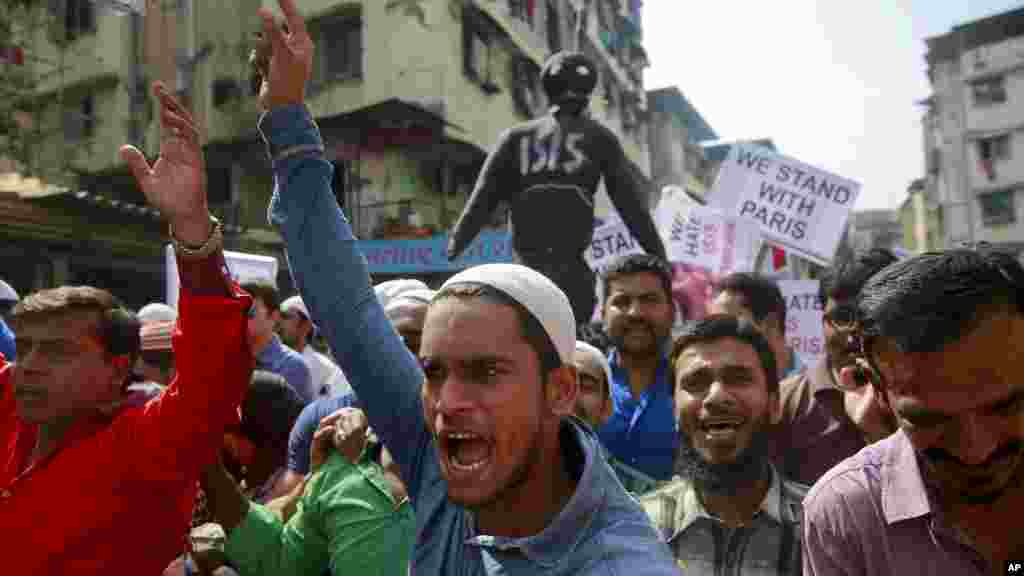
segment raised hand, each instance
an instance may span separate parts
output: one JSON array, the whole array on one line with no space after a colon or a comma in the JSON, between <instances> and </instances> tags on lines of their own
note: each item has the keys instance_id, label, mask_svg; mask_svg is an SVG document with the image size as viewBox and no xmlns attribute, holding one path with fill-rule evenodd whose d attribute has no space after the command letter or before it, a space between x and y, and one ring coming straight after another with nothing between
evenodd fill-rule
<instances>
[{"instance_id":1,"label":"raised hand","mask_svg":"<svg viewBox=\"0 0 1024 576\"><path fill-rule=\"evenodd\" d=\"M160 104L161 140L159 157L151 166L141 151L130 145L121 146L120 152L123 160L127 163L149 203L161 212L170 223L177 239L187 245L200 246L209 238L210 228L205 169L199 131L191 115L170 93L162 83L156 82L153 86L153 94Z\"/></svg>"},{"instance_id":2,"label":"raised hand","mask_svg":"<svg viewBox=\"0 0 1024 576\"><path fill-rule=\"evenodd\" d=\"M263 21L263 31L249 61L255 72L254 84L259 84L259 103L264 110L291 104L301 104L304 100L305 87L311 76L314 45L308 34L303 18L299 14L294 0L277 0L285 18L284 24L277 22L271 10L262 8L257 12Z\"/></svg>"},{"instance_id":3,"label":"raised hand","mask_svg":"<svg viewBox=\"0 0 1024 576\"><path fill-rule=\"evenodd\" d=\"M365 414L362 410L352 407L345 407L322 419L314 436L311 448L311 471L315 472L326 459L332 448L338 450L349 462L356 464L368 441L367 431L368 427L368 422Z\"/></svg>"}]
</instances>

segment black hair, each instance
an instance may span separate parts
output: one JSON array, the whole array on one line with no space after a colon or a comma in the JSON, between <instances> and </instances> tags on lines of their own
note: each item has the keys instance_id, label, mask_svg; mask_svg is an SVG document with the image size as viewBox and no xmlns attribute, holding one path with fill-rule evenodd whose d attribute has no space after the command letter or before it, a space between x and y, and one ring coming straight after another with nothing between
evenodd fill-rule
<instances>
[{"instance_id":1,"label":"black hair","mask_svg":"<svg viewBox=\"0 0 1024 576\"><path fill-rule=\"evenodd\" d=\"M613 346L613 343L610 337L605 331L603 325L600 323L589 322L591 323L582 323L577 325L576 339L587 343L593 346L606 355Z\"/></svg>"},{"instance_id":2,"label":"black hair","mask_svg":"<svg viewBox=\"0 0 1024 576\"><path fill-rule=\"evenodd\" d=\"M741 272L730 274L719 281L715 286L717 293L726 292L733 293L741 297L745 308L749 309L756 322L763 322L769 314L775 314L780 330L785 332L786 320L786 303L781 290L775 281L762 275Z\"/></svg>"},{"instance_id":3,"label":"black hair","mask_svg":"<svg viewBox=\"0 0 1024 576\"><path fill-rule=\"evenodd\" d=\"M779 380L776 360L769 344L762 332L751 321L724 314L716 314L687 325L674 342L669 358L673 374L676 369L676 362L684 351L695 344L730 338L749 344L757 354L761 363L769 393L777 393L779 388Z\"/></svg>"},{"instance_id":4,"label":"black hair","mask_svg":"<svg viewBox=\"0 0 1024 576\"><path fill-rule=\"evenodd\" d=\"M291 429L304 407L303 401L282 376L268 371L256 370L252 374L246 397L242 405L242 414L240 430L242 434L256 445L277 450L286 450Z\"/></svg>"},{"instance_id":5,"label":"black hair","mask_svg":"<svg viewBox=\"0 0 1024 576\"><path fill-rule=\"evenodd\" d=\"M604 271L601 276L603 291L603 300L607 301L609 293L609 282L621 276L642 273L652 273L659 279L667 299L672 302L672 272L668 263L663 259L657 256L646 254L630 254L616 258Z\"/></svg>"},{"instance_id":6,"label":"black hair","mask_svg":"<svg viewBox=\"0 0 1024 576\"><path fill-rule=\"evenodd\" d=\"M269 313L273 313L279 311L281 300L280 293L274 284L264 281L251 281L240 284L240 287L254 298L259 299L266 307Z\"/></svg>"},{"instance_id":7,"label":"black hair","mask_svg":"<svg viewBox=\"0 0 1024 576\"><path fill-rule=\"evenodd\" d=\"M897 257L889 250L878 248L865 251L859 251L839 261L826 271L820 279L818 297L819 303L823 309L830 298L836 301L856 298L867 280L886 267L898 261Z\"/></svg>"},{"instance_id":8,"label":"black hair","mask_svg":"<svg viewBox=\"0 0 1024 576\"><path fill-rule=\"evenodd\" d=\"M509 306L515 310L519 319L521 335L532 348L538 356L542 378L546 380L547 374L552 370L561 367L563 363L552 340L538 319L520 303L505 293L489 285L475 282L458 282L445 287L436 294L432 302L437 302L443 298L450 297L465 299L479 299L493 304Z\"/></svg>"},{"instance_id":9,"label":"black hair","mask_svg":"<svg viewBox=\"0 0 1024 576\"><path fill-rule=\"evenodd\" d=\"M1024 268L1013 255L991 247L979 247L926 253L891 265L869 279L863 287L857 302L861 325L859 330L867 345L872 338L883 337L890 339L901 352L926 352L937 351L958 340L996 312L1009 308L1018 315L1024 315Z\"/></svg>"}]
</instances>

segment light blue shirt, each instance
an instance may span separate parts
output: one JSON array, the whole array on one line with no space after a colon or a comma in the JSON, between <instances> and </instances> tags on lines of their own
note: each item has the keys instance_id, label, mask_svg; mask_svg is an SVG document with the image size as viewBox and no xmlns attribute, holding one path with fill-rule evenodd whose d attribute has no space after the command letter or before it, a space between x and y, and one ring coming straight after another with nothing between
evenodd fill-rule
<instances>
[{"instance_id":1,"label":"light blue shirt","mask_svg":"<svg viewBox=\"0 0 1024 576\"><path fill-rule=\"evenodd\" d=\"M0 354L3 354L7 362L14 362L16 359L15 335L9 328L4 321L3 318L0 318Z\"/></svg>"},{"instance_id":2,"label":"light blue shirt","mask_svg":"<svg viewBox=\"0 0 1024 576\"><path fill-rule=\"evenodd\" d=\"M308 404L317 398L317 392L314 386L310 369L302 355L283 344L275 333L272 339L259 354L256 359L256 367L282 376L293 390L298 394L304 404Z\"/></svg>"},{"instance_id":3,"label":"light blue shirt","mask_svg":"<svg viewBox=\"0 0 1024 576\"><path fill-rule=\"evenodd\" d=\"M323 157L320 133L303 106L282 107L260 118L260 130L271 151L291 150L273 164L275 184L268 217L285 238L290 271L303 299L324 332L337 359L364 406L371 426L394 456L417 513L417 537L412 573L427 575L551 575L651 576L677 573L669 551L636 501L627 494L602 456L595 436L585 427L570 420L563 426L563 445L583 456L582 471L576 490L567 505L546 529L533 537L514 539L493 537L477 533L471 512L447 500L447 488L421 408L420 387L424 377L417 361L391 326L371 287L366 261L357 246L357 242L331 191L332 165Z\"/></svg>"}]
</instances>

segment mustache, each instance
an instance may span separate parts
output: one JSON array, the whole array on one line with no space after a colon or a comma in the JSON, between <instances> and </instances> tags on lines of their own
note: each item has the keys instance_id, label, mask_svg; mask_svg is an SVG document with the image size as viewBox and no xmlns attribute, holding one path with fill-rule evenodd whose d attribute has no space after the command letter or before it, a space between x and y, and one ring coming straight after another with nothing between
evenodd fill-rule
<instances>
[{"instance_id":1,"label":"mustache","mask_svg":"<svg viewBox=\"0 0 1024 576\"><path fill-rule=\"evenodd\" d=\"M965 463L957 457L944 449L937 447L930 448L923 451L923 455L935 464L948 463L952 463L958 466L969 469L981 469L989 467L1003 460L1021 452L1024 447L1024 442L1016 440L1007 443L1001 446L990 455L983 463L976 465L972 465Z\"/></svg>"}]
</instances>

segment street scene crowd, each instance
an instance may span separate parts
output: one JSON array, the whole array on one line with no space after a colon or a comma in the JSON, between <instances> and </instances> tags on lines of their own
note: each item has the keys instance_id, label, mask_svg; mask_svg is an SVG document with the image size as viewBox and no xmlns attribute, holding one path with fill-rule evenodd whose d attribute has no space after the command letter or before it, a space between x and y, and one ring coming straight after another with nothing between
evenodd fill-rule
<instances>
[{"instance_id":1,"label":"street scene crowd","mask_svg":"<svg viewBox=\"0 0 1024 576\"><path fill-rule=\"evenodd\" d=\"M260 46L252 53L263 113L258 128L275 173L268 217L287 243L288 268L299 293L285 298L272 283L234 282L223 257L222 225L209 214L199 127L161 83L152 87L160 104L161 156L152 165L131 145L120 150L149 202L168 218L181 284L177 307L153 303L137 311L125 309L115 294L87 286L64 286L23 295L7 293L6 323L0 321L0 539L4 574L290 574L899 575L1005 574L1024 559L1024 533L1014 524L1024 509L1024 360L1015 353L1024 336L1024 269L1016 258L983 244L901 258L883 249L857 252L831 264L819 284L825 355L806 366L786 341L787 304L775 280L751 272L734 272L715 280L703 315L679 309L672 298L676 279L650 219L627 204L619 206L645 247L594 273L570 245L569 263L551 256L558 248L516 241L517 263L472 265L433 289L411 278L373 284L355 237L331 190L332 167L305 101L315 48L293 0L278 0L285 20L264 9ZM509 186L508 176L519 168L517 130L509 130L483 174L450 249L458 253L478 230L470 220L493 208L487 189ZM557 107L526 130L582 130L588 93L575 90L571 71L586 78L587 61L557 54L548 72L570 71L570 81L551 84ZM541 202L524 200L514 215L516 234L526 236ZM582 140L583 158L605 157L584 147L612 145L597 131ZM536 216L549 235L551 214ZM540 185L521 174L523 190ZM571 204L556 217L572 220ZM604 167L592 177L616 178Z\"/></svg>"}]
</instances>

